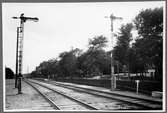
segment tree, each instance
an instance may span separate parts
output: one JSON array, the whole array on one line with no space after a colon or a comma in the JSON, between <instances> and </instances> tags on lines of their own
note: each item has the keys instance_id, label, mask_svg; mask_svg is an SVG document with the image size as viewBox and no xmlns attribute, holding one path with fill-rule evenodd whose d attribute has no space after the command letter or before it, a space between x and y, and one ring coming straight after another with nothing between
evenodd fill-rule
<instances>
[{"instance_id":1,"label":"tree","mask_svg":"<svg viewBox=\"0 0 167 113\"><path fill-rule=\"evenodd\" d=\"M10 68L6 67L5 68L5 73L6 79L13 79L14 77L14 73Z\"/></svg>"},{"instance_id":2,"label":"tree","mask_svg":"<svg viewBox=\"0 0 167 113\"><path fill-rule=\"evenodd\" d=\"M108 42L106 37L105 37L101 35L102 36L97 36L92 39L89 39L89 49L92 50L92 49L95 50L99 50L104 48L105 46L106 48L106 43Z\"/></svg>"},{"instance_id":3,"label":"tree","mask_svg":"<svg viewBox=\"0 0 167 113\"><path fill-rule=\"evenodd\" d=\"M123 25L121 26L119 35L118 36L117 40L117 44L114 48L113 51L113 56L114 60L117 60L122 66L125 65L128 67L129 67L129 61L128 52L130 47L129 46L130 41L132 40L132 36L131 32L133 27L132 23L127 23L129 24Z\"/></svg>"},{"instance_id":4,"label":"tree","mask_svg":"<svg viewBox=\"0 0 167 113\"><path fill-rule=\"evenodd\" d=\"M32 74L36 74L43 75L46 77L49 75L53 75L52 74L57 75L57 77L66 78L80 77L84 77L87 75L91 76L98 75L102 73L106 74L110 72L110 59L111 59L109 54L102 49L106 46L107 41L106 37L102 36L97 36L92 39L89 39L89 47L87 51L83 53L82 50L78 49L78 48L63 52L59 55L59 60L52 59L47 61L42 62L36 69Z\"/></svg>"},{"instance_id":5,"label":"tree","mask_svg":"<svg viewBox=\"0 0 167 113\"><path fill-rule=\"evenodd\" d=\"M78 50L76 49L74 50L72 50L68 52L65 52L61 53L59 57L60 57L59 65L61 67L59 69L63 70L62 71L63 78L65 76L66 77L70 77L72 79L75 74L75 73L77 69L77 57L74 55L76 55Z\"/></svg>"},{"instance_id":6,"label":"tree","mask_svg":"<svg viewBox=\"0 0 167 113\"><path fill-rule=\"evenodd\" d=\"M156 36L161 35L162 37L163 27L163 7L159 8L151 9L142 10L135 18L134 22L138 31L138 33L141 37L150 36L150 37L155 35Z\"/></svg>"},{"instance_id":7,"label":"tree","mask_svg":"<svg viewBox=\"0 0 167 113\"><path fill-rule=\"evenodd\" d=\"M106 37L105 37L101 35L102 36L97 36L92 39L89 39L88 47L89 47L87 51L81 55L78 59L78 66L80 70L81 70L83 75L95 76L96 75L102 75L103 72L105 74L109 72L108 70L111 68L109 68L110 62L110 56L103 50L105 46L106 48L106 43L108 42Z\"/></svg>"},{"instance_id":8,"label":"tree","mask_svg":"<svg viewBox=\"0 0 167 113\"><path fill-rule=\"evenodd\" d=\"M135 24L138 31L139 37L136 41L134 48L135 48L138 55L144 63L143 65L145 65L147 69L150 68L154 68L156 71L156 79L158 80L162 80L162 64L163 46L163 41L162 37L163 31L163 9L162 7L160 8L150 9L142 10L136 17L134 21Z\"/></svg>"}]
</instances>

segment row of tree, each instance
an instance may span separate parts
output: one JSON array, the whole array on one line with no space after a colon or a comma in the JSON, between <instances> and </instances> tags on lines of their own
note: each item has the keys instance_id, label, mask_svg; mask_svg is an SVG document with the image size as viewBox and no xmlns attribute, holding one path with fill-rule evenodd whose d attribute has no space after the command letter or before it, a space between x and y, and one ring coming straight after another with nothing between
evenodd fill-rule
<instances>
[{"instance_id":1,"label":"row of tree","mask_svg":"<svg viewBox=\"0 0 167 113\"><path fill-rule=\"evenodd\" d=\"M78 77L88 77L97 75L101 74L109 74L110 72L110 64L111 58L110 56L111 52L107 52L104 50L104 46L105 48L107 42L107 38L103 36L98 36L91 39L89 40L88 49L86 52L84 52L78 48L70 50L71 51L62 52L57 59L50 59L52 60L42 62L36 69L36 70L32 72L33 75L48 76L48 75L52 76L61 77L71 77L69 78Z\"/></svg>"},{"instance_id":2,"label":"row of tree","mask_svg":"<svg viewBox=\"0 0 167 113\"><path fill-rule=\"evenodd\" d=\"M115 72L120 72L139 73L143 73L150 69L156 69L156 79L161 81L162 77L162 71L163 39L163 7L159 8L142 10L136 17L133 22L121 26L120 31L117 37L117 43L113 50L111 51L105 51L104 49L107 45L107 38L104 36L97 36L92 39L89 39L87 51L84 52L78 48L70 50L71 51L62 52L57 59L50 59L52 60L42 62L30 75L44 77L49 75L56 77L67 77L71 78L76 77L91 77L97 75L110 74L111 68L110 70L111 64L111 52L112 52L113 56L112 60L114 61L115 68ZM134 28L138 31L138 36L135 40L135 42L131 43L133 38L131 33Z\"/></svg>"},{"instance_id":3,"label":"row of tree","mask_svg":"<svg viewBox=\"0 0 167 113\"><path fill-rule=\"evenodd\" d=\"M120 32L118 38L117 44L114 48L113 52L114 58L115 60L119 61L120 64L127 67L128 72L133 73L143 73L147 71L149 69L155 69L155 78L158 80L162 80L162 69L163 61L162 63L163 53L163 9L162 7L160 8L142 10L136 17L133 21L134 25L130 23L131 24L124 25L120 28ZM131 31L134 27L136 28L138 32L138 36L135 41L135 42L130 45L130 41L131 41L133 37L132 36Z\"/></svg>"}]
</instances>

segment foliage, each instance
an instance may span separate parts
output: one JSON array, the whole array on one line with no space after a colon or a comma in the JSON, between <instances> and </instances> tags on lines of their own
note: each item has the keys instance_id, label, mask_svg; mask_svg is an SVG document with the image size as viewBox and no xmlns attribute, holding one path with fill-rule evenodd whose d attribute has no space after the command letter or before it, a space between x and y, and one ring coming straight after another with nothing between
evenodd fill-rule
<instances>
[{"instance_id":1,"label":"foliage","mask_svg":"<svg viewBox=\"0 0 167 113\"><path fill-rule=\"evenodd\" d=\"M104 48L105 46L106 48L106 43L108 42L106 37L105 37L101 35L102 36L97 36L92 39L89 39L89 49L92 50L99 50Z\"/></svg>"},{"instance_id":2,"label":"foliage","mask_svg":"<svg viewBox=\"0 0 167 113\"><path fill-rule=\"evenodd\" d=\"M144 10L139 13L139 15L137 15L134 21L135 24L139 34L139 37L133 47L136 51L137 55L140 59L142 63L143 66L147 69L152 68L156 70L156 78L158 79L162 79L162 64L163 46L163 41L162 37L163 31L163 8L161 7L162 8L148 9Z\"/></svg>"},{"instance_id":3,"label":"foliage","mask_svg":"<svg viewBox=\"0 0 167 113\"><path fill-rule=\"evenodd\" d=\"M129 52L129 44L132 39L131 40L132 36L131 32L133 27L132 23L129 23L125 25L122 25L121 29L120 27L120 31L119 35L117 39L117 44L114 48L113 52L113 56L114 60L116 60L122 65L128 65L129 61L128 50Z\"/></svg>"},{"instance_id":4,"label":"foliage","mask_svg":"<svg viewBox=\"0 0 167 113\"><path fill-rule=\"evenodd\" d=\"M13 79L14 77L14 73L10 68L6 67L5 68L5 73L6 79Z\"/></svg>"},{"instance_id":5,"label":"foliage","mask_svg":"<svg viewBox=\"0 0 167 113\"><path fill-rule=\"evenodd\" d=\"M74 77L88 77L97 75L101 75L103 73L105 74L110 73L110 55L102 49L106 46L107 41L106 37L102 36L97 36L92 39L89 39L89 47L87 51L83 53L82 50L78 49L78 48L68 51L60 53L58 60L54 59L47 61L42 62L36 69L36 71L33 71L32 74L34 75L38 75L42 77L47 77L51 75L58 77L66 78L67 77L72 79Z\"/></svg>"},{"instance_id":6,"label":"foliage","mask_svg":"<svg viewBox=\"0 0 167 113\"><path fill-rule=\"evenodd\" d=\"M162 7L160 8L142 10L135 18L134 21L133 21L138 32L138 37L132 45L132 47L128 46L131 40L131 36L132 24L127 24L122 26L118 37L117 44L114 48L113 53L114 60L116 60L122 65L126 65L126 67L128 67L129 72L134 73L141 73L145 72L149 69L155 69L156 71L156 79L161 81L162 77L162 65L163 45L163 41L162 37L163 31L163 9Z\"/></svg>"},{"instance_id":7,"label":"foliage","mask_svg":"<svg viewBox=\"0 0 167 113\"><path fill-rule=\"evenodd\" d=\"M70 52L66 52L61 54L60 57L61 58L59 62L60 70L62 70L62 72L63 76L67 77L68 76L72 78L75 73L77 69L77 57L75 55L76 51L72 50Z\"/></svg>"},{"instance_id":8,"label":"foliage","mask_svg":"<svg viewBox=\"0 0 167 113\"><path fill-rule=\"evenodd\" d=\"M102 49L105 47L106 47L106 43L108 42L106 38L107 37L105 37L101 35L102 36L94 37L93 39L89 39L89 47L87 51L81 55L78 59L78 66L81 71L82 69L82 73L84 77L88 75L90 76L101 75L102 73L105 74L109 72L109 68L108 68L110 64L109 63L110 58L107 53Z\"/></svg>"},{"instance_id":9,"label":"foliage","mask_svg":"<svg viewBox=\"0 0 167 113\"><path fill-rule=\"evenodd\" d=\"M138 31L139 35L143 37L147 36L151 36L156 35L154 36L161 35L163 31L163 9L162 7L160 8L150 9L142 10L135 18L134 22Z\"/></svg>"},{"instance_id":10,"label":"foliage","mask_svg":"<svg viewBox=\"0 0 167 113\"><path fill-rule=\"evenodd\" d=\"M89 39L88 45L88 49L84 52L78 48L63 52L60 54L58 59L53 59L46 61L42 62L32 73L33 76L47 77L51 75L55 77L67 78L80 77L90 77L98 75L106 74L110 74L111 68L110 70L111 64L111 58L110 54L113 53L114 64L117 65L117 70L120 72L127 71L130 73L144 73L147 69L154 68L156 71L156 79L161 81L162 77L162 65L163 45L163 41L162 37L163 31L163 8L148 9L143 10L137 15L132 23L128 23L121 26L118 36L116 45L112 51L105 51L104 49L107 45L107 38L102 35L93 37L92 39ZM133 37L131 32L134 27L138 32L138 37L130 47L130 43Z\"/></svg>"}]
</instances>

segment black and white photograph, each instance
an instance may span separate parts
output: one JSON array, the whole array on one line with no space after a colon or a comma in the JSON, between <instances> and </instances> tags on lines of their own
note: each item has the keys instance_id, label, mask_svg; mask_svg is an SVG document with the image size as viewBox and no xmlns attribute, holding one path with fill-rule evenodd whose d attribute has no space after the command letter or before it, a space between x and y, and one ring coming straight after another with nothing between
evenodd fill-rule
<instances>
[{"instance_id":1,"label":"black and white photograph","mask_svg":"<svg viewBox=\"0 0 167 113\"><path fill-rule=\"evenodd\" d=\"M75 2L31 3L6 2L2 3L2 34L3 66L3 110L6 112L35 111L70 111L107 112L132 112L162 112L166 110L166 85L166 65L165 67L166 59L165 51L166 43L165 35L166 15L166 1L132 1L120 2Z\"/></svg>"}]
</instances>

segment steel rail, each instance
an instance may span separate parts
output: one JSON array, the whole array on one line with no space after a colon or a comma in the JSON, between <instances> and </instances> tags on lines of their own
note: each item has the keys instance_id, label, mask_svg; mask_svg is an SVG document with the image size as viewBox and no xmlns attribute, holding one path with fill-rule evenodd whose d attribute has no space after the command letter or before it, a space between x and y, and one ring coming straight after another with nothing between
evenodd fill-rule
<instances>
[{"instance_id":1,"label":"steel rail","mask_svg":"<svg viewBox=\"0 0 167 113\"><path fill-rule=\"evenodd\" d=\"M59 110L61 109L50 99L44 94L40 91L34 86L29 82L25 80L23 81L25 82L35 89L37 92L43 96L46 101L47 99L47 101L54 109Z\"/></svg>"},{"instance_id":2,"label":"steel rail","mask_svg":"<svg viewBox=\"0 0 167 113\"><path fill-rule=\"evenodd\" d=\"M152 103L162 104L162 101L157 101L143 98L135 97L134 97L127 95L118 94L110 92L106 92L94 89L87 88L81 87L70 85L63 84L59 83L55 83L53 80L53 84L55 84L60 85L58 84L69 87L70 86L71 87L83 89L97 92L102 93L104 93L118 96L127 97L135 99L137 99L145 101Z\"/></svg>"},{"instance_id":3,"label":"steel rail","mask_svg":"<svg viewBox=\"0 0 167 113\"><path fill-rule=\"evenodd\" d=\"M156 110L163 109L160 107L161 108L157 107L159 108L151 106L150 105L149 107L147 103L146 105L145 102L149 103L149 101L140 99L139 98L135 98L128 96L113 94L110 93L110 95L114 95L111 97L111 96L102 95L105 94L105 92L99 92L95 90L88 89L86 88L87 89L82 88L78 87L80 88L76 88L75 86L69 86L61 84L62 85L55 83L53 84L58 85L62 87L67 88L78 91L82 92L86 92L86 93L102 97L110 99L118 100L124 102L126 102L130 104L135 104L135 105L143 107L147 109ZM123 98L124 98L124 100L120 99ZM118 96L116 97L112 97L114 96ZM92 91L96 91L94 92L92 92ZM103 94L99 94L102 93L103 93ZM91 91L90 93L89 91L90 91ZM143 104L141 103L145 103ZM157 104L159 104L158 102Z\"/></svg>"},{"instance_id":4,"label":"steel rail","mask_svg":"<svg viewBox=\"0 0 167 113\"><path fill-rule=\"evenodd\" d=\"M27 80L27 81L31 82L35 84L37 84L43 87L53 91L54 92L58 93L58 94L62 95L67 98L78 103L83 106L84 106L89 109L92 110L98 110L98 109L90 105L75 98L69 96L63 93L58 90L50 88L46 86L39 83Z\"/></svg>"},{"instance_id":5,"label":"steel rail","mask_svg":"<svg viewBox=\"0 0 167 113\"><path fill-rule=\"evenodd\" d=\"M62 87L67 88L78 91L83 92L84 92L94 95L106 98L117 100L124 102L126 102L130 104L134 104L138 106L145 107L143 108L154 110L159 109L157 110L162 109L161 107L147 106L149 105L144 103L146 102L148 103L150 102L151 104L157 104L161 105L163 103L158 102L156 103L156 101L150 100L139 98L132 97L130 96L122 95L118 94L118 95L117 94L109 93L110 92L106 93L108 92L99 91L92 89L78 87L76 86L68 85L57 83L56 84L55 82L51 84L57 85ZM105 93L110 95L117 96L118 96L118 97L115 98L115 97L108 96L100 94L98 93L102 93L105 94ZM43 81L43 82L48 83L50 82ZM94 92L88 92L90 91L96 91ZM120 99L122 98L125 98L124 100ZM122 97L120 98L119 97L120 97ZM143 103L145 104L142 104Z\"/></svg>"}]
</instances>

